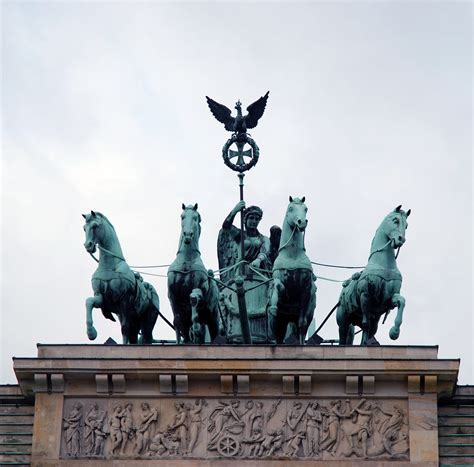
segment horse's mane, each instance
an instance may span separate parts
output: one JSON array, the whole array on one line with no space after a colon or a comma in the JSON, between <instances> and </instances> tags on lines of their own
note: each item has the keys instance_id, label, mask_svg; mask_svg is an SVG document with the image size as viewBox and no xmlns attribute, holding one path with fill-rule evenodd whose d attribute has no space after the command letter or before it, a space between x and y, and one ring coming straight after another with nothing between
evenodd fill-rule
<instances>
[{"instance_id":1,"label":"horse's mane","mask_svg":"<svg viewBox=\"0 0 474 467\"><path fill-rule=\"evenodd\" d=\"M110 221L105 215L100 212L93 211L95 212L95 216L100 218L105 221L114 232L115 232L115 228L114 227ZM87 215L92 217L91 218L93 217L92 214Z\"/></svg>"},{"instance_id":2,"label":"horse's mane","mask_svg":"<svg viewBox=\"0 0 474 467\"><path fill-rule=\"evenodd\" d=\"M191 210L195 211L198 215L198 222L201 223L201 216L199 212L198 210L197 212L197 208L196 210L193 205L187 205L189 206L185 206L183 210Z\"/></svg>"}]
</instances>

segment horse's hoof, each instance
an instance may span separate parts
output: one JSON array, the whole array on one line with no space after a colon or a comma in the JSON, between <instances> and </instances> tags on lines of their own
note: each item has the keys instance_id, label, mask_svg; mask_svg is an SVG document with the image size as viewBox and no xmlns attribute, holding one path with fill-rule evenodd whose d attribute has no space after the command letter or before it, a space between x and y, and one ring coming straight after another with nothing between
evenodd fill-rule
<instances>
[{"instance_id":1,"label":"horse's hoof","mask_svg":"<svg viewBox=\"0 0 474 467\"><path fill-rule=\"evenodd\" d=\"M95 328L94 328L87 330L87 333L89 340L95 340L97 337L97 332Z\"/></svg>"},{"instance_id":2,"label":"horse's hoof","mask_svg":"<svg viewBox=\"0 0 474 467\"><path fill-rule=\"evenodd\" d=\"M399 328L398 330L395 326L391 328L389 332L389 335L392 340L394 340L398 339L400 332Z\"/></svg>"}]
</instances>

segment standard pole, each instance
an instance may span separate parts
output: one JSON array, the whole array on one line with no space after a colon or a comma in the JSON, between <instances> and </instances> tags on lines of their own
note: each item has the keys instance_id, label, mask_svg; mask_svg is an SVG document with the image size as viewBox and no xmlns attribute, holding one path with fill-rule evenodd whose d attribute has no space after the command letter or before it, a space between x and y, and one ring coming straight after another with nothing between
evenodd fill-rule
<instances>
[{"instance_id":1,"label":"standard pole","mask_svg":"<svg viewBox=\"0 0 474 467\"><path fill-rule=\"evenodd\" d=\"M250 344L252 343L248 318L246 305L244 283L245 265L246 264L242 263L240 269L241 276L236 278L237 294L240 321L241 323L242 339L244 344ZM244 219L244 211L241 211L241 260L243 260L245 256L244 234L245 230ZM239 179L240 201L244 201L244 190L243 192L244 185L243 181L245 174L239 173L238 175Z\"/></svg>"},{"instance_id":2,"label":"standard pole","mask_svg":"<svg viewBox=\"0 0 474 467\"><path fill-rule=\"evenodd\" d=\"M244 220L244 210L242 210L241 213L240 220L241 220L240 224L241 236L241 260L243 260L245 256L244 233L244 227L245 229ZM243 180L245 175L244 173L239 173L238 175L239 179L240 201L244 201L244 184ZM240 267L241 274L244 275L245 271L245 265L243 262Z\"/></svg>"}]
</instances>

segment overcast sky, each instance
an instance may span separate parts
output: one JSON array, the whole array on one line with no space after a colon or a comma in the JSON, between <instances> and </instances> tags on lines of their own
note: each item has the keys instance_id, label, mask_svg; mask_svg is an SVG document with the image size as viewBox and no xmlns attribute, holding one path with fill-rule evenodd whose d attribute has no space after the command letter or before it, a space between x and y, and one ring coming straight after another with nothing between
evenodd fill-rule
<instances>
[{"instance_id":1,"label":"overcast sky","mask_svg":"<svg viewBox=\"0 0 474 467\"><path fill-rule=\"evenodd\" d=\"M222 162L221 149L229 135L210 113L205 102L205 94L230 107L240 98L245 107L270 89L266 112L252 135L260 147L260 161L245 177L245 200L264 209L260 232L268 234L270 226L282 223L289 196L306 196L309 222L306 237L307 253L313 261L350 265L366 264L373 234L385 215L399 204L412 209L406 241L398 260L407 305L398 345L439 345L440 358L462 358L460 382L473 384L472 223L472 19L470 2L201 3L113 2L2 2L2 7L2 267L0 329L0 383L14 383L11 356L35 357L37 343L87 343L84 300L92 293L90 278L96 266L84 248L83 217L91 209L103 212L113 222L129 264L169 264L175 257L179 237L181 204L198 203L202 218L201 251L206 267L217 269L216 240L223 219L238 200L238 179ZM316 319L319 324L338 299L341 285L319 280ZM99 344L110 336L120 342L120 328L94 311ZM163 313L171 319L165 278L147 277L159 291ZM316 268L318 274L340 280L349 277L350 271ZM392 344L388 336L394 312L376 335L382 344ZM173 338L173 334L160 319L154 331L155 338ZM337 338L335 318L320 333L326 338Z\"/></svg>"}]
</instances>

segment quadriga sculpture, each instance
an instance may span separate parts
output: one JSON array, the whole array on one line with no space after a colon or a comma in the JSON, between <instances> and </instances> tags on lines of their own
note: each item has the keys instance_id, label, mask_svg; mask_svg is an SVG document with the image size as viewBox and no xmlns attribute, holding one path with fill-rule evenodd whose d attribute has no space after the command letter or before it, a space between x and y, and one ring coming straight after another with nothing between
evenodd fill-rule
<instances>
[{"instance_id":1,"label":"quadriga sculpture","mask_svg":"<svg viewBox=\"0 0 474 467\"><path fill-rule=\"evenodd\" d=\"M405 304L405 299L400 294L402 277L397 267L394 250L398 249L405 243L405 231L407 227L407 218L412 210L404 211L399 206L386 216L377 230L373 239L368 263L363 271L355 274L343 286L337 311L337 321L339 328L340 345L352 345L354 336L354 325L359 326L363 331L361 345L377 344L375 337L381 316L387 313L397 306L398 310L394 324L389 333L391 339L396 340L399 336Z\"/></svg>"},{"instance_id":2,"label":"quadriga sculpture","mask_svg":"<svg viewBox=\"0 0 474 467\"><path fill-rule=\"evenodd\" d=\"M92 255L99 247L99 257L98 266L92 277L92 287L95 295L86 299L86 311L87 335L90 340L94 340L97 336L97 332L93 325L92 308L101 308L103 315L108 319L116 321L113 314L117 315L119 320L124 344L137 344L140 332L142 336L141 343L150 345L153 341L152 332L159 313L159 298L153 286L143 281L142 277L137 273L132 271L124 259L121 247L114 227L104 215L98 212L91 211L91 214L83 214L85 221L84 229L86 237L84 247Z\"/></svg>"},{"instance_id":3,"label":"quadriga sculpture","mask_svg":"<svg viewBox=\"0 0 474 467\"><path fill-rule=\"evenodd\" d=\"M203 264L199 248L199 239L201 231L200 223L201 219L197 204L187 206L183 204L181 218L181 232L177 257L168 269L168 295L174 316L174 322L178 344L182 339L184 343L205 343L205 326L207 326L212 340L218 335L218 311L219 293L217 285L212 279L212 271L208 271Z\"/></svg>"},{"instance_id":4,"label":"quadriga sculpture","mask_svg":"<svg viewBox=\"0 0 474 467\"><path fill-rule=\"evenodd\" d=\"M306 254L304 243L304 234L307 224L305 198L290 198L282 228L279 251L273 266L273 288L270 296L269 317L270 329L277 344L283 343L289 322L296 326L300 346L304 344L306 333L313 316L316 305L316 289L315 278L310 260Z\"/></svg>"}]
</instances>

